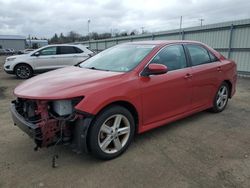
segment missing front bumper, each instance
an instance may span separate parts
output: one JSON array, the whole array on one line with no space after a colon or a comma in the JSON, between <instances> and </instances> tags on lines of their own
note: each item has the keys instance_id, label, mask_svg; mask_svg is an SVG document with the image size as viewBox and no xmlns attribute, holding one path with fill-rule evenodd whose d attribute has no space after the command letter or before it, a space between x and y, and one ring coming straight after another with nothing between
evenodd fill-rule
<instances>
[{"instance_id":1,"label":"missing front bumper","mask_svg":"<svg viewBox=\"0 0 250 188\"><path fill-rule=\"evenodd\" d=\"M59 121L54 119L48 119L46 124L45 120L35 124L35 123L28 122L24 117L20 115L16 109L16 104L14 101L11 105L10 109L12 117L14 124L33 139L35 143L38 147L47 147L58 141L58 137L55 140L56 132L60 130ZM89 115L87 116L80 112L78 112L78 117L74 122L70 122L71 131L70 136L71 145L72 150L77 153L84 153L89 151L87 141L87 136L89 128L90 125L94 117ZM64 143L62 138L62 143ZM54 129L56 128L57 130Z\"/></svg>"},{"instance_id":2,"label":"missing front bumper","mask_svg":"<svg viewBox=\"0 0 250 188\"><path fill-rule=\"evenodd\" d=\"M10 109L12 117L14 124L14 125L18 126L21 130L27 134L32 138L36 140L40 140L41 138L39 137L40 131L39 127L35 124L33 124L29 122L28 122L17 112L15 108L15 104L12 103Z\"/></svg>"}]
</instances>

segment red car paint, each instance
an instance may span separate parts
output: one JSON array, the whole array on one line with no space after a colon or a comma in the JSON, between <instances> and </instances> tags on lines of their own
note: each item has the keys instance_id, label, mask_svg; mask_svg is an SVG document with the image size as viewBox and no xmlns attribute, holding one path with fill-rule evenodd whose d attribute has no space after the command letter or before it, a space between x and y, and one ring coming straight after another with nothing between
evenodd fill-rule
<instances>
[{"instance_id":1,"label":"red car paint","mask_svg":"<svg viewBox=\"0 0 250 188\"><path fill-rule=\"evenodd\" d=\"M215 94L223 80L231 83L231 96L235 93L236 75L236 63L225 58L219 53L204 44L192 41L147 41L145 42L136 42L136 44L154 44L156 46L142 61L138 66L131 71L123 73L119 72L111 72L87 69L76 67L65 68L40 75L30 79L19 85L14 91L14 95L21 98L51 101L50 100L66 99L83 96L83 100L75 106L75 109L91 114L95 115L110 104L121 101L129 103L136 109L138 116L138 132L140 133L192 114L212 107ZM215 55L220 60L216 62L205 64L193 67L189 67L169 72L161 75L146 77L141 76L140 74L144 68L156 53L163 47L170 44L185 44L188 43L193 43L202 45Z\"/></svg>"}]
</instances>

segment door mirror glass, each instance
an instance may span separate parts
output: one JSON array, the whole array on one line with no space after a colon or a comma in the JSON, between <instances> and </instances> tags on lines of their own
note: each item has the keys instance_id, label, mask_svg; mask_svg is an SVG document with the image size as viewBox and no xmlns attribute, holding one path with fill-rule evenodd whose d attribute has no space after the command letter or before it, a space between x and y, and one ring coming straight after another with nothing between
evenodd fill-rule
<instances>
[{"instance_id":1,"label":"door mirror glass","mask_svg":"<svg viewBox=\"0 0 250 188\"><path fill-rule=\"evenodd\" d=\"M35 51L34 56L40 56L40 52L36 52Z\"/></svg>"},{"instance_id":2,"label":"door mirror glass","mask_svg":"<svg viewBox=\"0 0 250 188\"><path fill-rule=\"evenodd\" d=\"M166 66L165 65L152 63L153 64L149 64L145 70L143 71L142 76L157 75L161 74L165 74L168 70Z\"/></svg>"}]
</instances>

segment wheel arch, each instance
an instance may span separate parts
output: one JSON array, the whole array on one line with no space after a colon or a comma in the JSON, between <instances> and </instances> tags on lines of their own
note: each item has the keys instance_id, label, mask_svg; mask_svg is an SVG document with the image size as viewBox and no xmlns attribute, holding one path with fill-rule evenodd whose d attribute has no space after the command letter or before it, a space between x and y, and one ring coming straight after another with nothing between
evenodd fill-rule
<instances>
[{"instance_id":1,"label":"wheel arch","mask_svg":"<svg viewBox=\"0 0 250 188\"><path fill-rule=\"evenodd\" d=\"M13 68L14 73L15 71L17 66L22 65L26 65L30 67L33 73L34 70L33 67L29 64L25 62L19 62L21 63L17 63Z\"/></svg>"},{"instance_id":2,"label":"wheel arch","mask_svg":"<svg viewBox=\"0 0 250 188\"><path fill-rule=\"evenodd\" d=\"M118 100L107 104L98 111L98 112L91 121L90 126L94 122L96 117L102 112L106 109L114 105L120 106L126 108L132 115L134 119L135 125L135 135L138 131L139 127L139 116L138 111L135 106L131 103L127 101L123 100ZM86 144L87 142L86 148L87 146L87 151L90 151L91 153L90 144L90 132L91 128L89 128L87 132L86 139Z\"/></svg>"},{"instance_id":3,"label":"wheel arch","mask_svg":"<svg viewBox=\"0 0 250 188\"><path fill-rule=\"evenodd\" d=\"M97 115L103 111L104 110L108 108L113 105L116 105L121 106L127 109L132 115L133 116L136 128L136 132L137 132L139 121L139 115L138 111L135 106L131 103L127 101L123 100L116 100L118 101L114 101L108 104L101 108L97 114Z\"/></svg>"},{"instance_id":4,"label":"wheel arch","mask_svg":"<svg viewBox=\"0 0 250 188\"><path fill-rule=\"evenodd\" d=\"M223 82L227 84L229 88L229 94L230 92L229 98L233 97L232 96L232 84L230 80L224 80Z\"/></svg>"}]
</instances>

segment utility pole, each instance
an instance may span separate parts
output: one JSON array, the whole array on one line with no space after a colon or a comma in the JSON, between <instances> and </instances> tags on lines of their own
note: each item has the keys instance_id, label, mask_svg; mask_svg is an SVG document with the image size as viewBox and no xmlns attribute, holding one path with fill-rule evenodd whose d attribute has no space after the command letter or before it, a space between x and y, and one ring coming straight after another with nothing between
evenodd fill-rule
<instances>
[{"instance_id":1,"label":"utility pole","mask_svg":"<svg viewBox=\"0 0 250 188\"><path fill-rule=\"evenodd\" d=\"M202 19L199 19L201 24L200 25L202 28L202 22L205 20L201 18Z\"/></svg>"},{"instance_id":2,"label":"utility pole","mask_svg":"<svg viewBox=\"0 0 250 188\"><path fill-rule=\"evenodd\" d=\"M142 33L143 35L144 33L144 27L141 27Z\"/></svg>"},{"instance_id":3,"label":"utility pole","mask_svg":"<svg viewBox=\"0 0 250 188\"><path fill-rule=\"evenodd\" d=\"M182 24L182 15L180 18L180 25L179 36L180 40L182 37L181 36Z\"/></svg>"},{"instance_id":4,"label":"utility pole","mask_svg":"<svg viewBox=\"0 0 250 188\"><path fill-rule=\"evenodd\" d=\"M29 48L33 48L31 46L31 37L29 33Z\"/></svg>"},{"instance_id":5,"label":"utility pole","mask_svg":"<svg viewBox=\"0 0 250 188\"><path fill-rule=\"evenodd\" d=\"M88 36L90 42L90 22L91 22L89 18L87 22L88 24L87 23L88 27Z\"/></svg>"}]
</instances>

